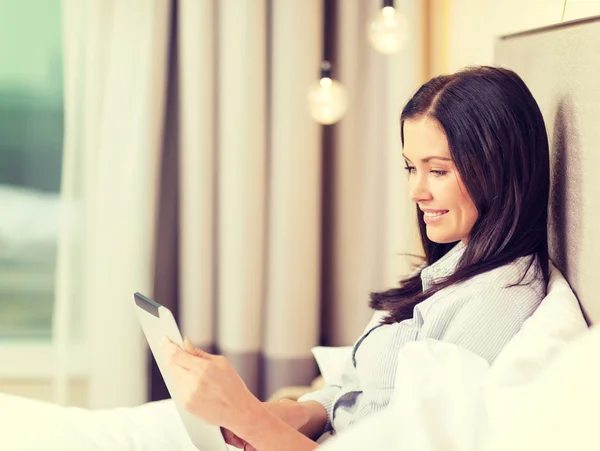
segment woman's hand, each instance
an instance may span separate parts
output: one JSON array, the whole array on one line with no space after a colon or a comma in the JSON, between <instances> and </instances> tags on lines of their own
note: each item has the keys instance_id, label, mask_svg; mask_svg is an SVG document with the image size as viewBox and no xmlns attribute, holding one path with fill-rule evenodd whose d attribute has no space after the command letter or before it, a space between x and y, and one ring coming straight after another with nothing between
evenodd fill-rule
<instances>
[{"instance_id":1,"label":"woman's hand","mask_svg":"<svg viewBox=\"0 0 600 451\"><path fill-rule=\"evenodd\" d=\"M185 342L185 351L168 340L163 345L167 359L170 374L174 380L176 393L184 408L207 423L220 426L234 431L257 415L261 415L263 408L262 403L255 397L251 393L241 378L235 371L225 357L210 354L192 346L186 337Z\"/></svg>"},{"instance_id":2,"label":"woman's hand","mask_svg":"<svg viewBox=\"0 0 600 451\"><path fill-rule=\"evenodd\" d=\"M317 448L316 444L267 409L257 398L252 395L240 377L224 357L210 354L195 348L185 339L185 351L167 340L163 345L169 371L174 383L177 397L186 410L210 424L218 425L227 430L232 431L244 440L244 446L248 451L251 443L262 451L277 451L283 449L290 451L311 451Z\"/></svg>"},{"instance_id":3,"label":"woman's hand","mask_svg":"<svg viewBox=\"0 0 600 451\"><path fill-rule=\"evenodd\" d=\"M266 402L262 404L270 413L295 429L298 430L310 421L310 411L304 404L290 400L284 399L278 402ZM225 440L228 444L238 448L244 449L244 451L257 451L251 445L231 431L225 428L221 428Z\"/></svg>"}]
</instances>

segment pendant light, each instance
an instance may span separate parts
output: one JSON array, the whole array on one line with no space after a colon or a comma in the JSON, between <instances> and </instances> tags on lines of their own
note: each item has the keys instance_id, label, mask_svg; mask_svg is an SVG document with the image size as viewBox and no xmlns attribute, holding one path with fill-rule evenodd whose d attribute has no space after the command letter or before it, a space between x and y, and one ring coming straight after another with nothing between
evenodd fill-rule
<instances>
[{"instance_id":1,"label":"pendant light","mask_svg":"<svg viewBox=\"0 0 600 451\"><path fill-rule=\"evenodd\" d=\"M319 80L310 87L307 97L309 110L314 120L325 125L329 125L338 122L344 115L348 109L349 105L349 96L345 87L338 81L332 78L332 64L331 59L333 52L329 26L331 25L333 17L332 10L334 0L324 0L323 5L323 60L321 63Z\"/></svg>"},{"instance_id":2,"label":"pendant light","mask_svg":"<svg viewBox=\"0 0 600 451\"><path fill-rule=\"evenodd\" d=\"M367 38L372 47L379 52L385 54L391 54L396 53L403 48L408 39L409 33L409 27L407 19L394 8L394 0L383 0L382 7L374 18L367 26Z\"/></svg>"}]
</instances>

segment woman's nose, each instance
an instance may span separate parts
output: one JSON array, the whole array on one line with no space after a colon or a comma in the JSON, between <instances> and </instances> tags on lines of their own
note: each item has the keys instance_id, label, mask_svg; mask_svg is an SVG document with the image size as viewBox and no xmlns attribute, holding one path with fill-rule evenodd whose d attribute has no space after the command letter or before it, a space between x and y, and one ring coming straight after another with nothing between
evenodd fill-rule
<instances>
[{"instance_id":1,"label":"woman's nose","mask_svg":"<svg viewBox=\"0 0 600 451\"><path fill-rule=\"evenodd\" d=\"M431 192L429 191L426 182L419 176L415 177L410 185L409 191L409 195L412 202L418 203L422 201L431 200L432 198Z\"/></svg>"}]
</instances>

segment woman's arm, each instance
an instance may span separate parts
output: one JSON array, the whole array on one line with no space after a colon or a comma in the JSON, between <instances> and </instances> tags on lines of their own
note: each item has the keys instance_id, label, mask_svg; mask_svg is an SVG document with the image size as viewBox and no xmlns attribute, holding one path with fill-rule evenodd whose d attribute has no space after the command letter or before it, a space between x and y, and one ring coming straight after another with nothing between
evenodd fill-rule
<instances>
[{"instance_id":1,"label":"woman's arm","mask_svg":"<svg viewBox=\"0 0 600 451\"><path fill-rule=\"evenodd\" d=\"M317 444L301 433L267 410L264 406L258 404L256 410L247 410L247 416L239 418L240 422L234 427L235 432L255 448L261 451L311 451L317 448Z\"/></svg>"},{"instance_id":2,"label":"woman's arm","mask_svg":"<svg viewBox=\"0 0 600 451\"><path fill-rule=\"evenodd\" d=\"M322 434L328 419L326 410L320 402L312 401L301 402L284 399L278 402L266 402L262 404L270 413L312 440L318 439Z\"/></svg>"},{"instance_id":3,"label":"woman's arm","mask_svg":"<svg viewBox=\"0 0 600 451\"><path fill-rule=\"evenodd\" d=\"M218 425L231 431L256 448L265 451L285 449L291 451L308 451L316 448L316 443L288 424L250 393L243 381L224 357L213 355L186 345L187 352L167 340L163 345L169 364L169 370L175 382L175 387L186 410L210 424ZM327 416L323 406L315 402L291 403L289 409L300 409L307 413L306 432L317 434L319 429L323 429Z\"/></svg>"},{"instance_id":4,"label":"woman's arm","mask_svg":"<svg viewBox=\"0 0 600 451\"><path fill-rule=\"evenodd\" d=\"M281 420L285 423L309 438L315 440L321 435L327 421L327 415L323 406L317 402L300 402L284 399L278 402L264 402L263 405L270 413ZM221 427L226 443L242 449L247 441L233 432Z\"/></svg>"},{"instance_id":5,"label":"woman's arm","mask_svg":"<svg viewBox=\"0 0 600 451\"><path fill-rule=\"evenodd\" d=\"M315 401L305 401L297 403L308 410L308 417L309 419L305 425L299 428L299 432L314 440L318 439L322 435L328 420L327 413L323 405Z\"/></svg>"}]
</instances>

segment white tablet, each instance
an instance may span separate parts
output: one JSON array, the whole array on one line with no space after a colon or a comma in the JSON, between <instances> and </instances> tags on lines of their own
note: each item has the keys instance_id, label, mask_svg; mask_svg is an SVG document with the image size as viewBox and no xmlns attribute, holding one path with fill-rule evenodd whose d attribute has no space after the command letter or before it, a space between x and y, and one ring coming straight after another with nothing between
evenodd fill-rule
<instances>
[{"instance_id":1,"label":"white tablet","mask_svg":"<svg viewBox=\"0 0 600 451\"><path fill-rule=\"evenodd\" d=\"M164 358L160 348L160 341L167 336L172 342L183 348L183 340L175 320L170 310L139 293L135 293L134 296L136 308L135 309L151 351L156 361L167 388L192 442L200 451L227 451L228 447L222 435L219 427L207 424L184 409L178 399Z\"/></svg>"}]
</instances>

